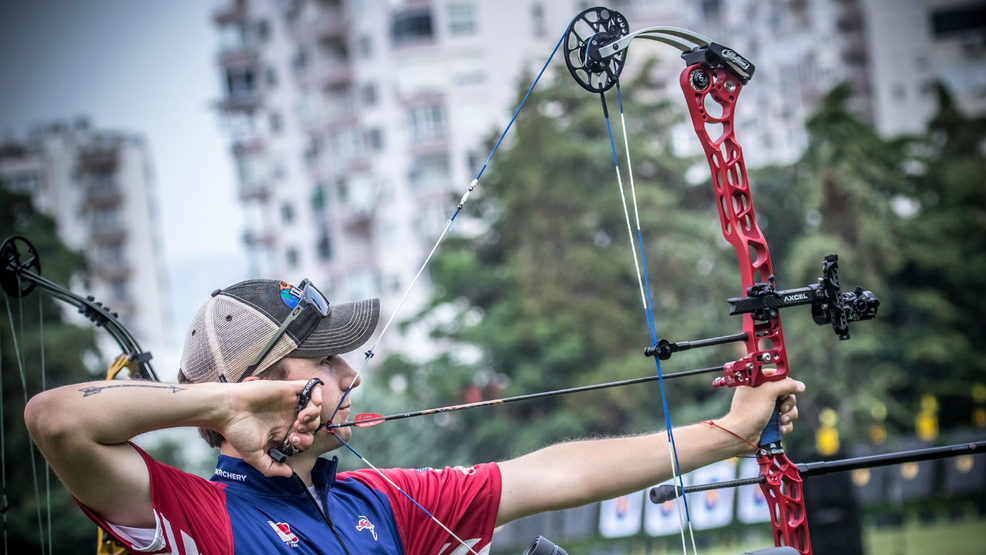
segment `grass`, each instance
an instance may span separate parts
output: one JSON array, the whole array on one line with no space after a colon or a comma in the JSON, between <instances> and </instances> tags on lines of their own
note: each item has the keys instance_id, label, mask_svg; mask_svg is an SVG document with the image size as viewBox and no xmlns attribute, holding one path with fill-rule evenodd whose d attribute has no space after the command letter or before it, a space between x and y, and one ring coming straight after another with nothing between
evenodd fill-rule
<instances>
[{"instance_id":1,"label":"grass","mask_svg":"<svg viewBox=\"0 0 986 555\"><path fill-rule=\"evenodd\" d=\"M867 555L921 555L930 554L953 555L979 555L986 554L986 519L979 518L953 522L934 522L926 524L909 523L901 527L885 528L869 528L863 532Z\"/></svg>"}]
</instances>

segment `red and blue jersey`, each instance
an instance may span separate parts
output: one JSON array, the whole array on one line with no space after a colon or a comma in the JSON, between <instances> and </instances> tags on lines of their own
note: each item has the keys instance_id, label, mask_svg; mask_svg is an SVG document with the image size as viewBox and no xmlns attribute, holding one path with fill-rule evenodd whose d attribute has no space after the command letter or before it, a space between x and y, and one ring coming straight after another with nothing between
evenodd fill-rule
<instances>
[{"instance_id":1,"label":"red and blue jersey","mask_svg":"<svg viewBox=\"0 0 986 555\"><path fill-rule=\"evenodd\" d=\"M313 484L324 510L317 505L305 484L299 478L267 477L240 459L222 456L210 481L158 462L138 448L148 467L156 527L154 540L147 546L132 545L114 526L83 506L90 518L134 552L183 555L270 554L374 554L449 555L469 552L379 474L371 470L336 473L336 459L318 459L312 474ZM393 469L381 471L391 480L458 535L476 552L488 553L500 498L500 476L497 464L489 463L470 467L413 470Z\"/></svg>"}]
</instances>

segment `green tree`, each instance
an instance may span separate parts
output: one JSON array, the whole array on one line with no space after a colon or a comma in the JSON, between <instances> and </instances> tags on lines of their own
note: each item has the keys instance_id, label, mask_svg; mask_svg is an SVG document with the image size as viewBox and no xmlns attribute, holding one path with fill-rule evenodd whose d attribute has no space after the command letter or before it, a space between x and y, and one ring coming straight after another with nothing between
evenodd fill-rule
<instances>
[{"instance_id":1,"label":"green tree","mask_svg":"<svg viewBox=\"0 0 986 555\"><path fill-rule=\"evenodd\" d=\"M435 296L428 317L442 321L434 333L452 346L449 352L418 367L393 356L376 371L367 385L369 399L395 398L390 384L400 384L402 409L531 392L653 374L654 362L641 354L649 341L605 124L597 100L572 84L567 75L557 75L550 85L531 96L508 141L495 158L465 216L479 221L480 233L448 240L429 268ZM670 155L668 131L680 118L680 111L643 93L654 88L649 71L623 89L623 94L658 335L678 340L735 332L740 321L726 316L724 297L735 295L738 281L732 248L722 240L709 184L692 186L682 179L691 161ZM616 434L658 430L663 426L658 387L652 384L495 408L391 424L355 435L378 464L432 464L501 459L555 442L592 433ZM724 413L729 394L711 390L709 377L668 384L673 423L683 423ZM664 366L666 372L713 365L735 357L732 346L716 351L683 353ZM616 145L622 145L618 115L613 114ZM610 109L615 111L615 93L609 93Z\"/></svg>"},{"instance_id":2,"label":"green tree","mask_svg":"<svg viewBox=\"0 0 986 555\"><path fill-rule=\"evenodd\" d=\"M85 553L95 550L95 529L54 475L49 472L29 438L23 420L24 400L44 389L91 379L80 362L86 356L97 356L92 328L82 328L65 322L63 316L64 306L37 290L21 299L3 296L0 321L0 353L3 411L4 468L6 481L4 514L8 553L32 553L40 551L40 542L48 543L48 512L50 508L52 526L50 537L54 539L55 552ZM29 197L9 191L0 183L0 240L15 234L27 237L38 249L44 275L53 282L64 283L86 267L84 257L66 248L57 237L55 221L34 211ZM42 524L37 523L40 511Z\"/></svg>"},{"instance_id":3,"label":"green tree","mask_svg":"<svg viewBox=\"0 0 986 555\"><path fill-rule=\"evenodd\" d=\"M968 426L973 403L970 394L973 385L986 383L986 326L983 322L986 301L979 293L986 285L986 189L984 185L986 118L973 118L963 115L947 90L938 85L939 109L918 147L911 171L915 174L914 188L901 192L897 200L904 208L899 240L907 255L893 279L902 294L902 306L893 313L899 324L897 347L909 372L897 389L908 394L913 411L919 393L932 393L940 399L942 427Z\"/></svg>"},{"instance_id":4,"label":"green tree","mask_svg":"<svg viewBox=\"0 0 986 555\"><path fill-rule=\"evenodd\" d=\"M859 283L872 290L882 299L877 321L853 325L853 340L840 346L832 335L811 341L788 341L790 360L797 364L810 387L802 405L805 426L814 428L814 408L828 406L838 410L843 438L853 439L867 431L873 407L886 407L890 433L912 436L922 394L935 393L943 407L942 426L947 428L969 423L971 384L984 381L982 299L971 293L982 287L986 265L982 240L986 210L986 198L982 186L984 122L961 116L944 89L939 89L940 109L925 135L884 138L849 110L849 87L839 86L824 97L818 110L808 121L809 143L804 155L793 165L764 168L752 173L761 194L775 201L765 207L766 233L786 275L782 287L806 284L818 273L818 263L825 252L839 252L844 291ZM813 324L805 316L792 314L784 319L787 337L811 337Z\"/></svg>"}]
</instances>

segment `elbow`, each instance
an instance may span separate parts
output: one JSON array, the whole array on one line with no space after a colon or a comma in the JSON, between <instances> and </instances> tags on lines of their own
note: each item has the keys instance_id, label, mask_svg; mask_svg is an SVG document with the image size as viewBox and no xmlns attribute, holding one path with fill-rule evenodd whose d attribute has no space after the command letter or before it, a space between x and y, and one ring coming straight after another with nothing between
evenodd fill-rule
<instances>
[{"instance_id":1,"label":"elbow","mask_svg":"<svg viewBox=\"0 0 986 555\"><path fill-rule=\"evenodd\" d=\"M60 405L57 390L51 390L40 393L29 400L25 408L24 417L27 429L34 442L44 451L49 447L58 443L73 434L70 424L71 420L63 416L66 412L65 407Z\"/></svg>"}]
</instances>

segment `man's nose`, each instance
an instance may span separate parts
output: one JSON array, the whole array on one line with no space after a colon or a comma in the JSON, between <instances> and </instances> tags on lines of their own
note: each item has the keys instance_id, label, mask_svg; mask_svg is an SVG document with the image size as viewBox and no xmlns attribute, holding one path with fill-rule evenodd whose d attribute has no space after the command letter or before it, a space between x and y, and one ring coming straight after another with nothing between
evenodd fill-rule
<instances>
[{"instance_id":1,"label":"man's nose","mask_svg":"<svg viewBox=\"0 0 986 555\"><path fill-rule=\"evenodd\" d=\"M341 384L343 388L353 387L354 388L360 385L362 379L348 362L341 358L340 361L343 366L343 370L340 374L343 383Z\"/></svg>"}]
</instances>

